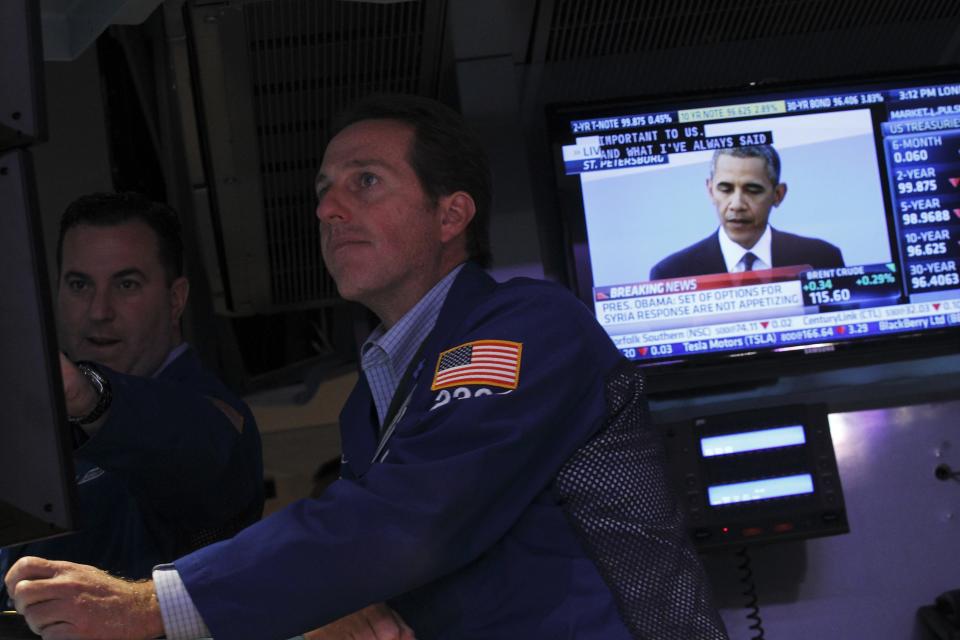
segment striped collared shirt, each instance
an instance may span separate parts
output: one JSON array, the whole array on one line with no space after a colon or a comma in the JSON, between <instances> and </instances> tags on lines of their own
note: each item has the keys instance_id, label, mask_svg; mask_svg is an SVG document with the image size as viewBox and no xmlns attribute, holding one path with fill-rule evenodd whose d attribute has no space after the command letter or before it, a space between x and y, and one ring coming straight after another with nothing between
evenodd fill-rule
<instances>
[{"instance_id":1,"label":"striped collared shirt","mask_svg":"<svg viewBox=\"0 0 960 640\"><path fill-rule=\"evenodd\" d=\"M387 330L381 325L374 330L361 347L361 367L367 379L378 415L379 421L382 426L394 394L403 376L420 347L435 325L441 308L453 282L463 265L454 269L421 298L394 326Z\"/></svg>"}]
</instances>

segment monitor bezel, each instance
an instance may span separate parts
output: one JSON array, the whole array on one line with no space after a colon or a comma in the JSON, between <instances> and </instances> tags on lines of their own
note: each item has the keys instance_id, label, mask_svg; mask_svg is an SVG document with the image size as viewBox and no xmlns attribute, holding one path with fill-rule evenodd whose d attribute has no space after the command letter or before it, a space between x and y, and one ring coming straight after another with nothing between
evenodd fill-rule
<instances>
[{"instance_id":1,"label":"monitor bezel","mask_svg":"<svg viewBox=\"0 0 960 640\"><path fill-rule=\"evenodd\" d=\"M788 92L816 94L838 89L863 90L888 88L892 85L919 86L940 82L960 82L960 67L951 66L917 70L783 82L756 81L743 85L713 89L552 104L546 106L547 129L551 150L557 207L563 231L567 286L593 311L593 286L582 189L578 175L565 175L561 147L572 142L575 136L570 130L570 120L619 115L629 112L647 113L705 106L722 101L751 101ZM728 352L715 352L635 361L647 374L651 393L682 392L690 388L740 386L747 381L762 383L775 380L784 375L800 375L826 370L940 356L960 352L960 327L948 327L919 331L828 341L786 349L763 348ZM889 177L881 153L881 141L877 140L877 160L881 179L886 186ZM883 198L887 213L892 207L890 192L884 187ZM888 227L888 234L895 234L894 229Z\"/></svg>"},{"instance_id":2,"label":"monitor bezel","mask_svg":"<svg viewBox=\"0 0 960 640\"><path fill-rule=\"evenodd\" d=\"M74 532L79 524L79 497L72 454L72 432L67 420L49 276L47 268L32 161L28 150L15 149L0 153L0 190L7 205L2 225L3 234L0 243L8 267L2 291L7 308L0 325L6 359L1 368L7 423L4 433L5 444L0 451L0 548Z\"/></svg>"}]
</instances>

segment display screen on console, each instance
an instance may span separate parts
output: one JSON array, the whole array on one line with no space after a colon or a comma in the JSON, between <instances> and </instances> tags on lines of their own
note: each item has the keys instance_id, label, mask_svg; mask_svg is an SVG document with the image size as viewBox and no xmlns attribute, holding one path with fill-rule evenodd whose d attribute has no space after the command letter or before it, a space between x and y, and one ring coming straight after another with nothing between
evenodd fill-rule
<instances>
[{"instance_id":1,"label":"display screen on console","mask_svg":"<svg viewBox=\"0 0 960 640\"><path fill-rule=\"evenodd\" d=\"M808 474L797 474L788 476L713 486L707 488L709 504L713 506L719 506L808 494L812 494L814 490L812 476Z\"/></svg>"},{"instance_id":2,"label":"display screen on console","mask_svg":"<svg viewBox=\"0 0 960 640\"><path fill-rule=\"evenodd\" d=\"M560 147L564 174L580 181L586 247L576 247L578 270L590 284L580 290L591 297L595 315L627 358L639 360L673 359L708 354L792 348L960 326L960 81L918 83L899 82L672 103L652 109L621 107L571 110L565 114L566 137Z\"/></svg>"},{"instance_id":3,"label":"display screen on console","mask_svg":"<svg viewBox=\"0 0 960 640\"><path fill-rule=\"evenodd\" d=\"M726 434L702 438L700 442L703 458L712 457L760 451L788 446L796 446L804 444L806 440L802 424L738 433Z\"/></svg>"}]
</instances>

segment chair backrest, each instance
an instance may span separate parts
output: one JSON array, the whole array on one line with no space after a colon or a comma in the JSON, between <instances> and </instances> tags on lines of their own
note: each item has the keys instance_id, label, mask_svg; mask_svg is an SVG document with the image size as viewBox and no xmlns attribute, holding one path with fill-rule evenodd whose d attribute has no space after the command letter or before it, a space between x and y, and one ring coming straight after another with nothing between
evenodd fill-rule
<instances>
[{"instance_id":1,"label":"chair backrest","mask_svg":"<svg viewBox=\"0 0 960 640\"><path fill-rule=\"evenodd\" d=\"M712 599L706 575L684 525L684 516L668 480L663 442L648 415L642 372L635 366L625 361L608 376L605 386L607 414L599 431L566 462L554 484L581 539L616 598L624 622L637 638L655 638L659 640L726 640L727 634Z\"/></svg>"}]
</instances>

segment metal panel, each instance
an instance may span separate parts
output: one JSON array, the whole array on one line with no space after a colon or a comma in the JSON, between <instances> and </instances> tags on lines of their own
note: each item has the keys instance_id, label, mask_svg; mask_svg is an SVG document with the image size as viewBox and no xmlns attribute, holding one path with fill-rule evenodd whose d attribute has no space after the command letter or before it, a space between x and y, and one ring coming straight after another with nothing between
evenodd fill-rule
<instances>
[{"instance_id":1,"label":"metal panel","mask_svg":"<svg viewBox=\"0 0 960 640\"><path fill-rule=\"evenodd\" d=\"M698 0L542 0L528 63L544 73L536 78L538 102L585 100L706 90L770 81L784 82L914 69L956 63L960 44L960 3L938 0L865 2L861 0L743 0L716 2Z\"/></svg>"},{"instance_id":2,"label":"metal panel","mask_svg":"<svg viewBox=\"0 0 960 640\"><path fill-rule=\"evenodd\" d=\"M960 6L948 0L922 2L839 0L747 0L716 2L705 0L555 0L550 6L552 18L545 34L546 44L543 59L534 61L556 61L758 39L811 34L825 31L860 29L871 26L929 21L956 20L960 12Z\"/></svg>"},{"instance_id":3,"label":"metal panel","mask_svg":"<svg viewBox=\"0 0 960 640\"><path fill-rule=\"evenodd\" d=\"M3 89L0 93L0 149L29 145L46 139L47 129L44 90L44 68L42 64L38 9L33 2L26 0L0 2L0 76L3 80Z\"/></svg>"},{"instance_id":4,"label":"metal panel","mask_svg":"<svg viewBox=\"0 0 960 640\"><path fill-rule=\"evenodd\" d=\"M205 163L211 222L216 246L206 248L207 252L221 255L221 268L224 284L226 310L245 315L266 308L270 303L269 274L266 269L265 226L260 207L262 201L252 99L242 10L237 6L226 4L191 8L189 28L194 50L194 79L197 90L195 96L200 112L200 127L205 139Z\"/></svg>"},{"instance_id":5,"label":"metal panel","mask_svg":"<svg viewBox=\"0 0 960 640\"><path fill-rule=\"evenodd\" d=\"M55 327L36 200L35 185L29 150L13 150L0 154L0 202L4 202L0 225L0 267L4 276L0 282L0 347L4 356L0 365L0 380L5 417L4 440L0 453L0 547L71 531L77 523L77 495L59 364Z\"/></svg>"},{"instance_id":6,"label":"metal panel","mask_svg":"<svg viewBox=\"0 0 960 640\"><path fill-rule=\"evenodd\" d=\"M869 638L873 640L898 640L917 636L916 610L930 603L943 591L960 588L960 563L955 552L960 535L960 481L936 479L934 471L941 462L960 469L960 447L956 426L960 402L953 402L834 414L830 415L830 426L845 497L851 532L845 535L751 549L751 565L764 629L768 637L786 640L814 638ZM731 638L751 638L755 632L749 630L737 555L706 556L707 563Z\"/></svg>"}]
</instances>

